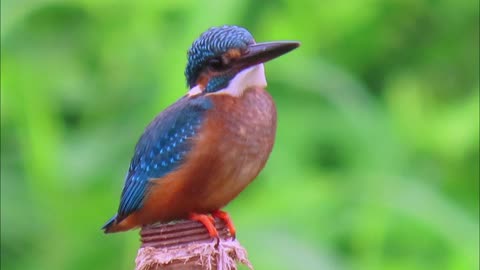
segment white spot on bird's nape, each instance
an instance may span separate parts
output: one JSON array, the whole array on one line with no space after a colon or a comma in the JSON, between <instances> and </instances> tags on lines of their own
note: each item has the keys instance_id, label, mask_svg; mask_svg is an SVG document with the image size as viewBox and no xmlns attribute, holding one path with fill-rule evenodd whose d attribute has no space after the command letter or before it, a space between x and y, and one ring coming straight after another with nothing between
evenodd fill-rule
<instances>
[{"instance_id":1,"label":"white spot on bird's nape","mask_svg":"<svg viewBox=\"0 0 480 270\"><path fill-rule=\"evenodd\" d=\"M258 87L265 88L267 85L264 69L264 64L259 64L248 68L236 74L234 78L230 81L227 87L218 91L209 94L207 95L225 94L233 96L241 96L244 91L252 87Z\"/></svg>"},{"instance_id":2,"label":"white spot on bird's nape","mask_svg":"<svg viewBox=\"0 0 480 270\"><path fill-rule=\"evenodd\" d=\"M191 97L201 94L203 90L202 89L200 86L201 85L198 85L194 87L189 90L187 95L190 97Z\"/></svg>"}]
</instances>

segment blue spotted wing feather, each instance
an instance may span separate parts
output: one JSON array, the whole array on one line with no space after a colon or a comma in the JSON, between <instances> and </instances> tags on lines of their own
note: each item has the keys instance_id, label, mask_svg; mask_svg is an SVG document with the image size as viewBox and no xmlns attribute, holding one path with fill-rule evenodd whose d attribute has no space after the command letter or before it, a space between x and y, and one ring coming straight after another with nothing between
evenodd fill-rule
<instances>
[{"instance_id":1,"label":"blue spotted wing feather","mask_svg":"<svg viewBox=\"0 0 480 270\"><path fill-rule=\"evenodd\" d=\"M184 97L164 111L151 122L147 127L138 142L135 148L135 153L133 157L127 174L116 221L119 222L133 212L141 207L146 194L151 183L150 179L158 179L179 168L192 146L191 138L196 134L201 126L205 112L212 106L211 101L206 97L190 98Z\"/></svg>"}]
</instances>

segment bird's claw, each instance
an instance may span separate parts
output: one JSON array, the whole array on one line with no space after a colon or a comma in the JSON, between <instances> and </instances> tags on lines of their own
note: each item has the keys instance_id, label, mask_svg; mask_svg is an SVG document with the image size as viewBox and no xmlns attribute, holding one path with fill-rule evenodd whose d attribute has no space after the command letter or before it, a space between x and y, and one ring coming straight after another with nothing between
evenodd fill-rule
<instances>
[{"instance_id":1,"label":"bird's claw","mask_svg":"<svg viewBox=\"0 0 480 270\"><path fill-rule=\"evenodd\" d=\"M223 221L226 225L232 238L235 239L236 237L236 230L233 224L232 220L227 212L220 210L216 210L211 213L213 217L217 217Z\"/></svg>"}]
</instances>

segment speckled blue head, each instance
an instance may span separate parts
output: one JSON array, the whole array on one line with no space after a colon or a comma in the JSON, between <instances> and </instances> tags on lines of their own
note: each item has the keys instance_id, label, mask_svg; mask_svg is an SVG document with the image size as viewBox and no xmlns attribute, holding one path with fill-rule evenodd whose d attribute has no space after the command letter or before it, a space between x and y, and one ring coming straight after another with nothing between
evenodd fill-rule
<instances>
[{"instance_id":1,"label":"speckled blue head","mask_svg":"<svg viewBox=\"0 0 480 270\"><path fill-rule=\"evenodd\" d=\"M194 87L197 83L201 73L207 66L212 64L211 60L220 57L231 49L238 49L241 51L247 50L248 46L255 43L253 36L245 29L237 26L222 26L220 27L212 27L202 34L198 39L194 41L188 52L188 61L185 72L187 83L190 88ZM228 85L229 80L235 76L235 73L230 73L228 71L218 74L209 80L205 90L207 92L214 92Z\"/></svg>"}]
</instances>

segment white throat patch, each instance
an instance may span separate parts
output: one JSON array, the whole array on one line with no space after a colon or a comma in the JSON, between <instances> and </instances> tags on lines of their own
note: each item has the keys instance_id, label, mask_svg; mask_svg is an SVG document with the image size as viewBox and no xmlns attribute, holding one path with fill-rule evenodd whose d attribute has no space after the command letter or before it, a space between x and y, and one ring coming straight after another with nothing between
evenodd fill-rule
<instances>
[{"instance_id":1,"label":"white throat patch","mask_svg":"<svg viewBox=\"0 0 480 270\"><path fill-rule=\"evenodd\" d=\"M248 68L236 74L234 78L230 81L229 85L225 88L212 93L208 93L208 95L225 94L233 96L241 96L246 89L253 87L258 87L265 88L267 85L263 64L259 64ZM202 93L203 89L202 89L197 85L189 90L188 96L194 96Z\"/></svg>"},{"instance_id":2,"label":"white throat patch","mask_svg":"<svg viewBox=\"0 0 480 270\"><path fill-rule=\"evenodd\" d=\"M265 88L267 85L264 69L264 65L262 63L257 65L253 66L244 70L240 72L232 79L227 87L211 94L226 94L234 96L241 96L246 89L253 87L258 87Z\"/></svg>"}]
</instances>

